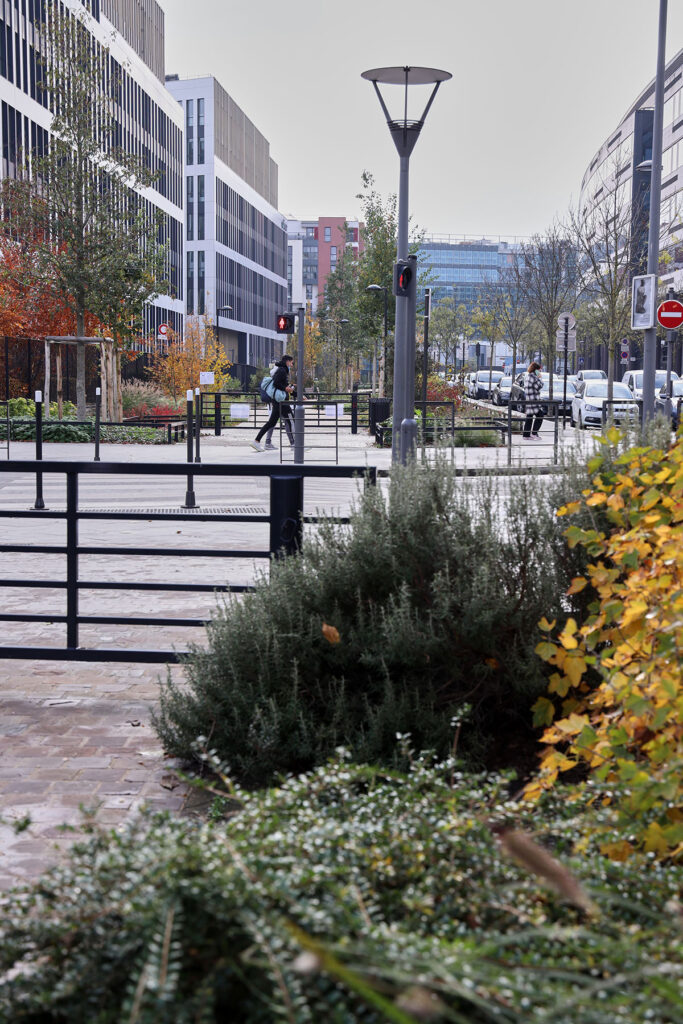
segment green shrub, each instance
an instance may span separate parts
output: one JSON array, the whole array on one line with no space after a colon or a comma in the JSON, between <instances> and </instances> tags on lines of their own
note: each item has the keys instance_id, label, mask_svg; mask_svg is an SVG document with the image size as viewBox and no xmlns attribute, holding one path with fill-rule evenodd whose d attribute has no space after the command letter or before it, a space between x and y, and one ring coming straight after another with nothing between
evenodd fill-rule
<instances>
[{"instance_id":1,"label":"green shrub","mask_svg":"<svg viewBox=\"0 0 683 1024\"><path fill-rule=\"evenodd\" d=\"M125 444L163 444L167 442L167 434L165 430L145 427L123 426L103 426L99 429L101 442ZM94 422L74 424L63 421L44 421L42 432L43 442L80 443L94 442ZM35 423L10 420L11 439L15 441L25 441L36 440ZM0 419L0 439L6 439L6 428L4 422Z\"/></svg>"},{"instance_id":2,"label":"green shrub","mask_svg":"<svg viewBox=\"0 0 683 1024\"><path fill-rule=\"evenodd\" d=\"M607 862L592 849L585 825L606 812L547 798L531 812L506 798L506 780L463 775L452 762L433 768L418 759L405 776L340 761L258 795L235 794L241 810L209 825L149 816L109 834L100 830L73 849L67 862L28 890L7 896L0 906L0 1020L36 1024L223 1024L268 1024L280 1020L298 1024L458 1021L473 1024L626 1024L680 1021L683 1010L680 987L683 953L676 898L682 871L638 859L625 865ZM529 831L573 876L553 880L564 896L542 885L537 877L506 856L487 824L491 820ZM577 881L596 908L581 910ZM408 1010L420 1002L431 1007L429 1017ZM588 848L580 857L571 851L576 839Z\"/></svg>"},{"instance_id":3,"label":"green shrub","mask_svg":"<svg viewBox=\"0 0 683 1024\"><path fill-rule=\"evenodd\" d=\"M209 625L207 650L195 649L186 666L186 684L165 683L155 725L169 753L190 759L196 736L205 734L241 779L254 783L269 782L275 773L302 770L325 760L338 745L348 746L359 760L391 762L396 732L411 732L417 745L444 753L449 743L451 716L465 700L473 706L467 755L479 764L495 764L529 738L530 704L545 689L545 667L533 651L541 635L536 625L543 615L555 616L568 581L555 554L556 519L534 477L513 483L507 509L493 478L462 483L442 458L436 463L393 470L388 494L368 486L353 513L350 528L326 522L305 543L303 555L273 563L270 578L261 580L254 592L222 605ZM322 633L323 623L337 628L342 642L331 644Z\"/></svg>"},{"instance_id":4,"label":"green shrub","mask_svg":"<svg viewBox=\"0 0 683 1024\"><path fill-rule=\"evenodd\" d=\"M34 400L21 397L9 399L9 412L10 418L35 418L35 404ZM77 410L76 406L72 403L68 401L64 401L62 406L63 418L67 419L71 419L75 418ZM50 416L57 419L58 413L58 402L50 402Z\"/></svg>"}]
</instances>

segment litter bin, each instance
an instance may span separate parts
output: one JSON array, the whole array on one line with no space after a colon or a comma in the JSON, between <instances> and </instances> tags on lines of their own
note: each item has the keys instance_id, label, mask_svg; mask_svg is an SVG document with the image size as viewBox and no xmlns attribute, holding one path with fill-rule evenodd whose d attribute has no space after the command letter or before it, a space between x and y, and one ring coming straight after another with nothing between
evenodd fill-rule
<instances>
[{"instance_id":1,"label":"litter bin","mask_svg":"<svg viewBox=\"0 0 683 1024\"><path fill-rule=\"evenodd\" d=\"M391 400L387 398L369 398L369 434L375 435L377 424L384 421L389 417L391 409Z\"/></svg>"}]
</instances>

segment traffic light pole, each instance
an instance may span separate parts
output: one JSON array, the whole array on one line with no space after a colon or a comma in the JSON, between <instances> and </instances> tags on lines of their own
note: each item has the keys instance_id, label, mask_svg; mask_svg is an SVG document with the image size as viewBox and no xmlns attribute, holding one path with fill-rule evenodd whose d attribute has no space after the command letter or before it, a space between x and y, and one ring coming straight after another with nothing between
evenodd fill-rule
<instances>
[{"instance_id":1,"label":"traffic light pole","mask_svg":"<svg viewBox=\"0 0 683 1024\"><path fill-rule=\"evenodd\" d=\"M301 306L298 312L298 338L297 361L297 400L294 412L294 463L303 465L304 457L305 412L303 403L304 387L304 345L305 311Z\"/></svg>"}]
</instances>

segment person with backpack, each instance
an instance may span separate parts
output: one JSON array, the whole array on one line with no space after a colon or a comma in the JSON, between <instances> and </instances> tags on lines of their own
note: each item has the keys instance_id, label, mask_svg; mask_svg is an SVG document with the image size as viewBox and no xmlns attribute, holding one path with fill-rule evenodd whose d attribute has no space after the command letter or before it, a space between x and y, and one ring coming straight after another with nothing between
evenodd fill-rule
<instances>
[{"instance_id":1,"label":"person with backpack","mask_svg":"<svg viewBox=\"0 0 683 1024\"><path fill-rule=\"evenodd\" d=\"M289 383L289 373L294 361L292 355L286 354L276 363L276 370L270 379L264 378L261 384L261 388L267 395L272 403L272 409L268 420L258 433L255 439L249 443L256 451L263 451L272 445L263 446L261 443L262 437L270 431L270 437L283 411L283 405L294 389ZM290 444L294 444L293 434L290 438ZM289 423L285 420L286 428ZM290 412L292 407L288 407Z\"/></svg>"}]
</instances>

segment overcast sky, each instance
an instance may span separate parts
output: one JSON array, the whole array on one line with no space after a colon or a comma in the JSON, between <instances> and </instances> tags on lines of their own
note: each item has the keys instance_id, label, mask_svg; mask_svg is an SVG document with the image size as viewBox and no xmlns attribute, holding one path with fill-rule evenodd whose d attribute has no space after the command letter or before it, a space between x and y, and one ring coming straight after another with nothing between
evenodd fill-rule
<instances>
[{"instance_id":1,"label":"overcast sky","mask_svg":"<svg viewBox=\"0 0 683 1024\"><path fill-rule=\"evenodd\" d=\"M166 70L185 77L213 74L265 136L279 169L279 209L288 216L311 218L321 215L359 216L360 173L370 170L382 194L398 191L398 158L371 84L360 79L361 72L374 67L410 64L446 69L454 78L441 86L411 160L410 208L415 222L430 234L525 235L542 230L578 196L581 178L594 153L655 73L659 0L338 0L160 0L166 15ZM667 60L683 47L683 0L669 0Z\"/></svg>"}]
</instances>

